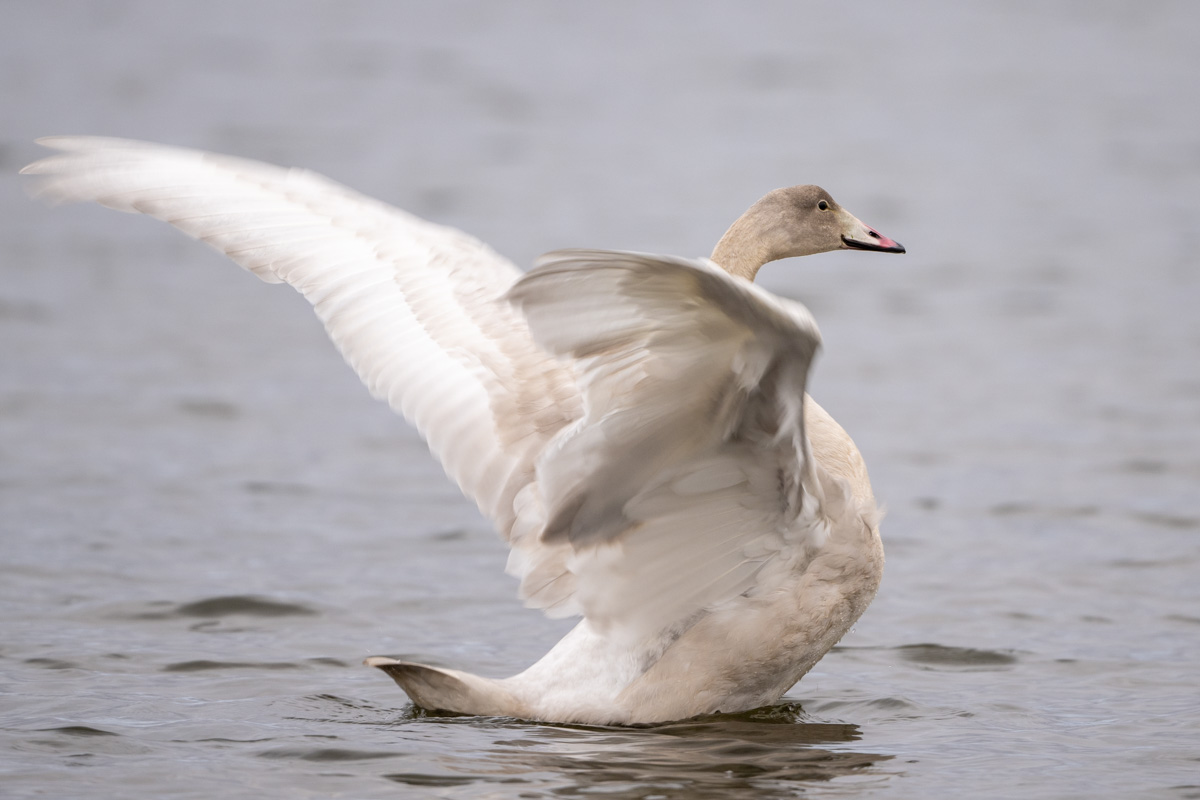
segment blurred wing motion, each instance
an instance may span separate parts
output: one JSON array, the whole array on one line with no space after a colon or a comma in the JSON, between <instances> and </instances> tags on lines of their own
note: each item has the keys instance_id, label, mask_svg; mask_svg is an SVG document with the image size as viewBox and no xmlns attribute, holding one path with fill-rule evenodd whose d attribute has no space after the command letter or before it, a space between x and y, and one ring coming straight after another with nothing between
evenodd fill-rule
<instances>
[{"instance_id":1,"label":"blurred wing motion","mask_svg":"<svg viewBox=\"0 0 1200 800\"><path fill-rule=\"evenodd\" d=\"M58 201L88 201L161 219L222 252L264 280L291 284L311 302L334 342L374 395L385 399L417 427L449 474L513 546L509 570L522 578L522 598L554 615L582 613L599 628L645 632L681 625L700 611L742 595L769 590L777 570L792 570L821 545L827 524L821 508L831 484L816 475L803 425L804 386L819 337L808 311L727 274L710 262L597 251L551 253L527 276L469 235L426 222L314 174L222 156L126 141L60 136L42 142L62 152L29 166L36 194Z\"/></svg>"},{"instance_id":2,"label":"blurred wing motion","mask_svg":"<svg viewBox=\"0 0 1200 800\"><path fill-rule=\"evenodd\" d=\"M531 569L523 587L537 605L555 609L558 581L570 581L568 604L602 629L614 627L636 636L683 624L702 609L769 587L772 564L786 572L820 546L826 524L817 502L822 493L803 426L804 381L820 339L813 319L801 305L779 299L707 261L601 251L565 251L548 254L508 295L524 313L538 345L575 364L584 398L584 416L554 440L537 461L537 481L523 493L537 493L536 513L520 513L515 533L540 531L544 549L569 547L567 576L546 572L547 586L539 586Z\"/></svg>"}]
</instances>

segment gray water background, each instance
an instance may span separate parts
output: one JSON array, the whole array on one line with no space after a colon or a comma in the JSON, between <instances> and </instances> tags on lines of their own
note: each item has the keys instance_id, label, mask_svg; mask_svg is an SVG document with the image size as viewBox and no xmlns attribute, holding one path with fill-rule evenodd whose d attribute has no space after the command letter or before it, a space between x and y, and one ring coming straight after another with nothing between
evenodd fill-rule
<instances>
[{"instance_id":1,"label":"gray water background","mask_svg":"<svg viewBox=\"0 0 1200 800\"><path fill-rule=\"evenodd\" d=\"M1200 5L1191 2L611 3L9 2L0 6L0 789L4 797L832 797L1200 797L1200 290L1196 253L1200 214ZM14 171L40 154L34 136L89 132L163 141L311 168L396 205L476 234L521 265L557 246L594 246L703 255L742 209L774 186L818 181L855 214L909 246L908 256L836 253L768 266L760 282L811 307L826 339L810 388L858 441L884 504L888 567L879 597L851 634L771 712L643 730L604 730L419 714L381 673L357 665L365 654L396 654L502 676L525 668L566 629L518 605L499 540L429 458L419 438L357 383L296 293L263 284L161 224L88 207L49 210L25 198Z\"/></svg>"}]
</instances>

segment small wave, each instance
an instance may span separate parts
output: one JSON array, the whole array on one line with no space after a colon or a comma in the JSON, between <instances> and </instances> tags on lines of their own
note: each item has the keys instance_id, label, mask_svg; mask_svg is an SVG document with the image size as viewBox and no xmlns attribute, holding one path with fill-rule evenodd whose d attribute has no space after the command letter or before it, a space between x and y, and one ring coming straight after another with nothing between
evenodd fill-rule
<instances>
[{"instance_id":1,"label":"small wave","mask_svg":"<svg viewBox=\"0 0 1200 800\"><path fill-rule=\"evenodd\" d=\"M278 481L263 481L248 481L242 484L244 490L252 494L269 494L295 496L302 496L314 494L315 490L310 486L304 484Z\"/></svg>"},{"instance_id":2,"label":"small wave","mask_svg":"<svg viewBox=\"0 0 1200 800\"><path fill-rule=\"evenodd\" d=\"M79 665L72 662L50 658L37 657L26 659L24 663L48 669L75 669L80 668Z\"/></svg>"},{"instance_id":3,"label":"small wave","mask_svg":"<svg viewBox=\"0 0 1200 800\"><path fill-rule=\"evenodd\" d=\"M1153 525L1175 529L1188 529L1200 527L1200 519L1195 517L1149 512L1135 513L1131 515L1135 520Z\"/></svg>"},{"instance_id":4,"label":"small wave","mask_svg":"<svg viewBox=\"0 0 1200 800\"><path fill-rule=\"evenodd\" d=\"M1121 569L1154 569L1178 567L1192 563L1194 559L1186 558L1148 559L1128 558L1120 558L1108 562L1108 566Z\"/></svg>"},{"instance_id":5,"label":"small wave","mask_svg":"<svg viewBox=\"0 0 1200 800\"><path fill-rule=\"evenodd\" d=\"M49 732L58 733L70 736L85 737L97 737L118 736L119 734L112 732L81 725L73 725L51 728L39 729L39 732Z\"/></svg>"},{"instance_id":6,"label":"small wave","mask_svg":"<svg viewBox=\"0 0 1200 800\"><path fill-rule=\"evenodd\" d=\"M304 665L294 662L224 662L208 660L193 660L189 661L171 663L163 667L162 672L193 672L226 669L260 669L275 670L300 668Z\"/></svg>"},{"instance_id":7,"label":"small wave","mask_svg":"<svg viewBox=\"0 0 1200 800\"><path fill-rule=\"evenodd\" d=\"M488 778L466 777L422 774L418 773L395 773L382 775L385 779L410 786L431 787L455 787L467 785ZM492 780L492 782L501 783L526 782L519 779L508 779L504 780Z\"/></svg>"},{"instance_id":8,"label":"small wave","mask_svg":"<svg viewBox=\"0 0 1200 800\"><path fill-rule=\"evenodd\" d=\"M149 752L149 748L131 737L85 725L67 725L28 731L28 735L24 740L23 745L42 752L56 752L72 759L88 759L99 755L118 756L143 755Z\"/></svg>"},{"instance_id":9,"label":"small wave","mask_svg":"<svg viewBox=\"0 0 1200 800\"><path fill-rule=\"evenodd\" d=\"M178 402L177 407L181 412L189 415L203 418L228 420L237 418L240 414L238 407L232 403L223 400L206 398L187 398Z\"/></svg>"},{"instance_id":10,"label":"small wave","mask_svg":"<svg viewBox=\"0 0 1200 800\"><path fill-rule=\"evenodd\" d=\"M1138 458L1126 461L1119 467L1122 471L1140 474L1160 474L1168 471L1170 466L1167 462L1160 459Z\"/></svg>"},{"instance_id":11,"label":"small wave","mask_svg":"<svg viewBox=\"0 0 1200 800\"><path fill-rule=\"evenodd\" d=\"M987 510L994 516L1024 515L1029 514L1034 515L1071 518L1096 516L1102 510L1097 506L1089 505L1066 507L1043 506L1029 503L1015 502L996 504Z\"/></svg>"},{"instance_id":12,"label":"small wave","mask_svg":"<svg viewBox=\"0 0 1200 800\"><path fill-rule=\"evenodd\" d=\"M352 665L344 661L331 657L313 657L305 659L305 662L311 664L319 666L329 666L341 668L348 668Z\"/></svg>"},{"instance_id":13,"label":"small wave","mask_svg":"<svg viewBox=\"0 0 1200 800\"><path fill-rule=\"evenodd\" d=\"M316 616L317 612L303 605L272 600L251 595L234 595L217 597L184 604L176 607L172 613L176 616L203 617L221 617L235 615L243 615L263 617L298 616Z\"/></svg>"},{"instance_id":14,"label":"small wave","mask_svg":"<svg viewBox=\"0 0 1200 800\"><path fill-rule=\"evenodd\" d=\"M868 699L848 700L831 700L819 701L811 705L815 711L823 715L837 711L839 716L846 716L846 712L866 709L892 712L905 711L913 711L917 708L916 704L899 697L888 696ZM854 730L855 738L861 738L858 725L850 725Z\"/></svg>"},{"instance_id":15,"label":"small wave","mask_svg":"<svg viewBox=\"0 0 1200 800\"><path fill-rule=\"evenodd\" d=\"M924 643L920 644L905 645L895 648L902 658L908 661L933 667L994 668L1011 666L1019 660L1011 652L1007 652L947 646L936 644Z\"/></svg>"},{"instance_id":16,"label":"small wave","mask_svg":"<svg viewBox=\"0 0 1200 800\"><path fill-rule=\"evenodd\" d=\"M314 616L320 612L300 604L290 603L252 595L229 595L182 603L161 600L144 603L131 607L123 605L109 606L104 613L109 618L133 620L165 620L183 618L199 618L211 620L231 616L274 617L299 616Z\"/></svg>"},{"instance_id":17,"label":"small wave","mask_svg":"<svg viewBox=\"0 0 1200 800\"><path fill-rule=\"evenodd\" d=\"M377 710L379 707L372 702L325 693L306 696L302 699L309 701L315 701L321 704L332 703L347 708L358 710Z\"/></svg>"},{"instance_id":18,"label":"small wave","mask_svg":"<svg viewBox=\"0 0 1200 800\"><path fill-rule=\"evenodd\" d=\"M364 751L342 748L279 748L258 753L259 757L274 759L291 759L320 762L340 762L369 760L398 757L404 754L400 752L382 751Z\"/></svg>"}]
</instances>

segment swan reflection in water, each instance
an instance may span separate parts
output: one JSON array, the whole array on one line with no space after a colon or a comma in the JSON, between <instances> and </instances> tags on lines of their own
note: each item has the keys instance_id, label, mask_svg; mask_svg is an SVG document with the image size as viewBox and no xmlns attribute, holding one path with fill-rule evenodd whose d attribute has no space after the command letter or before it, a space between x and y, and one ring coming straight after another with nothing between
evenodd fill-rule
<instances>
[{"instance_id":1,"label":"swan reflection in water","mask_svg":"<svg viewBox=\"0 0 1200 800\"><path fill-rule=\"evenodd\" d=\"M387 770L383 777L412 787L448 787L482 783L509 783L518 796L524 783L537 793L548 791L554 794L599 793L611 798L679 797L683 798L795 797L803 785L854 776L860 780L885 782L889 775L872 767L894 756L862 752L843 747L862 738L856 724L814 721L794 702L732 715L722 715L640 728L529 724L506 719L435 714L412 707L397 727L404 732L420 726L414 736L428 740L430 726L471 726L492 736L492 742L459 753L444 751L436 761L408 771Z\"/></svg>"}]
</instances>

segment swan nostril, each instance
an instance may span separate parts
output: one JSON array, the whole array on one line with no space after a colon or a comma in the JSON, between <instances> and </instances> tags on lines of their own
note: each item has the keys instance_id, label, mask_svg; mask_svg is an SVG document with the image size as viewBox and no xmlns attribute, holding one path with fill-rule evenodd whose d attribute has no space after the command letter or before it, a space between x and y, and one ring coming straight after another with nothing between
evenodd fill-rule
<instances>
[{"instance_id":1,"label":"swan nostril","mask_svg":"<svg viewBox=\"0 0 1200 800\"><path fill-rule=\"evenodd\" d=\"M881 236L876 231L872 230L868 232L870 236L876 239L881 239Z\"/></svg>"}]
</instances>

